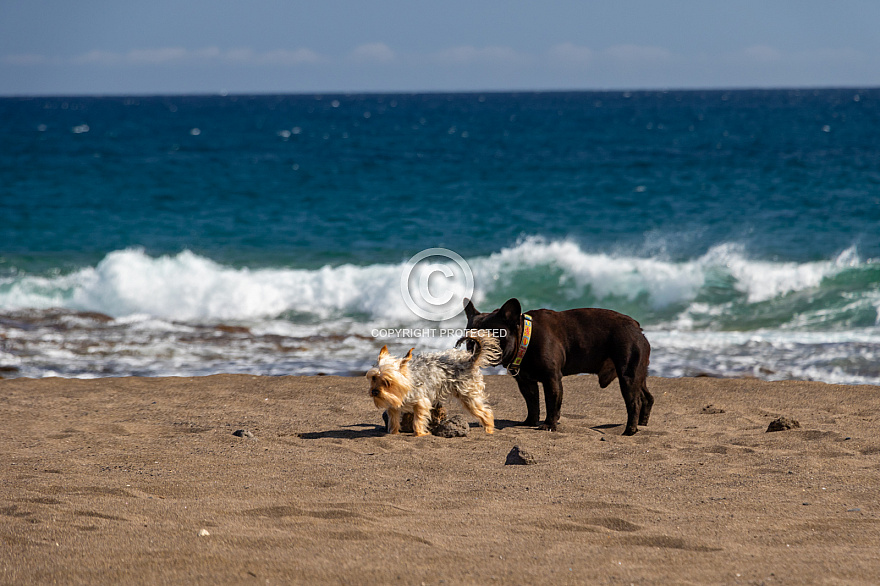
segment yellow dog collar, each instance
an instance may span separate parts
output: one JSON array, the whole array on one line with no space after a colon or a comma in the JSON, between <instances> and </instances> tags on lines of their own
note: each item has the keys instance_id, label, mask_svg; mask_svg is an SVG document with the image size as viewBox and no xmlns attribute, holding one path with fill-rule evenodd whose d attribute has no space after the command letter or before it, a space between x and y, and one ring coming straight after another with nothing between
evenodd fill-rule
<instances>
[{"instance_id":1,"label":"yellow dog collar","mask_svg":"<svg viewBox=\"0 0 880 586\"><path fill-rule=\"evenodd\" d=\"M520 365L527 351L531 336L532 328L532 318L527 314L523 314L523 332L517 353L513 361L507 369L512 376L516 376L520 369Z\"/></svg>"}]
</instances>

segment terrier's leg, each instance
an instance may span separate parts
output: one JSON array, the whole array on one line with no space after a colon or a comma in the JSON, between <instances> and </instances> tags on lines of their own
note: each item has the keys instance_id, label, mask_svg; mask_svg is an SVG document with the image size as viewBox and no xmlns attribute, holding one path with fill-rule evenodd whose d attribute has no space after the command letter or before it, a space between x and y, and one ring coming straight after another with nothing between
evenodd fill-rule
<instances>
[{"instance_id":1,"label":"terrier's leg","mask_svg":"<svg viewBox=\"0 0 880 586\"><path fill-rule=\"evenodd\" d=\"M494 431L494 415L491 408L485 401L485 397L481 389L479 392L474 392L468 395L463 394L459 394L458 397L465 408L480 421L487 434L492 434Z\"/></svg>"},{"instance_id":2,"label":"terrier's leg","mask_svg":"<svg viewBox=\"0 0 880 586\"><path fill-rule=\"evenodd\" d=\"M399 408L389 408L387 411L389 417L388 424L388 432L391 434L398 434L400 430L401 412Z\"/></svg>"},{"instance_id":3,"label":"terrier's leg","mask_svg":"<svg viewBox=\"0 0 880 586\"><path fill-rule=\"evenodd\" d=\"M415 436L422 436L429 435L428 427L428 423L430 419L431 411L431 405L429 401L423 400L415 404L413 408L413 428Z\"/></svg>"}]
</instances>

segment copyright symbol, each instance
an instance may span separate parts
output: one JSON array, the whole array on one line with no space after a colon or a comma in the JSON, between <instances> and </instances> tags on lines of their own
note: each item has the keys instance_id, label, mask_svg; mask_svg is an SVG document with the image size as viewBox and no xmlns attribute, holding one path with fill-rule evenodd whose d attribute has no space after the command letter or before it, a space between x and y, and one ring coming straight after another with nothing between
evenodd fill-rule
<instances>
[{"instance_id":1,"label":"copyright symbol","mask_svg":"<svg viewBox=\"0 0 880 586\"><path fill-rule=\"evenodd\" d=\"M474 285L473 275L471 269L461 256L450 250L442 248L431 248L416 254L405 263L401 276L401 293L407 306L415 315L430 321L443 321L456 316L463 310L462 299L472 297Z\"/></svg>"}]
</instances>

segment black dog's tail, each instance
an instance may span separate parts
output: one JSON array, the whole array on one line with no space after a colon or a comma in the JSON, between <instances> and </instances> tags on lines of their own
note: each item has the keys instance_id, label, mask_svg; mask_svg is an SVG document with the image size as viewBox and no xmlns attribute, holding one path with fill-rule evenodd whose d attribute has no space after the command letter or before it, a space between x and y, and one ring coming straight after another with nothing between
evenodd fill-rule
<instances>
[{"instance_id":1,"label":"black dog's tail","mask_svg":"<svg viewBox=\"0 0 880 586\"><path fill-rule=\"evenodd\" d=\"M482 330L477 330L468 335L464 336L456 342L455 347L458 348L464 341L473 341L476 347L473 356L473 368L478 369L490 366L497 365L500 361L502 353L499 340L495 337Z\"/></svg>"}]
</instances>

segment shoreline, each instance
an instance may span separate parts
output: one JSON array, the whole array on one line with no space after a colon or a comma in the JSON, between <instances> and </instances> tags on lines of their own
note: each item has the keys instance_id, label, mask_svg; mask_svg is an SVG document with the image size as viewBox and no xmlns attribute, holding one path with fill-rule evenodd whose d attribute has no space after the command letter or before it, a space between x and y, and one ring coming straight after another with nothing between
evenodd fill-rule
<instances>
[{"instance_id":1,"label":"shoreline","mask_svg":"<svg viewBox=\"0 0 880 586\"><path fill-rule=\"evenodd\" d=\"M873 583L880 574L880 441L877 433L880 387L793 381L706 378L648 379L656 401L650 425L631 438L621 436L626 411L616 383L601 391L593 376L567 377L559 433L516 426L526 408L510 376L487 376L487 391L496 416L497 433L487 436L472 417L466 438L387 436L381 429L381 415L368 398L366 382L360 377L216 375L199 378L0 379L0 412L7 434L0 460L0 583L279 583L520 583L546 579L564 583ZM534 455L535 465L504 465L514 445ZM801 427L768 434L767 425L779 416L797 420ZM455 400L446 405L451 415L465 413ZM234 437L237 429L249 430L254 437Z\"/></svg>"}]
</instances>

